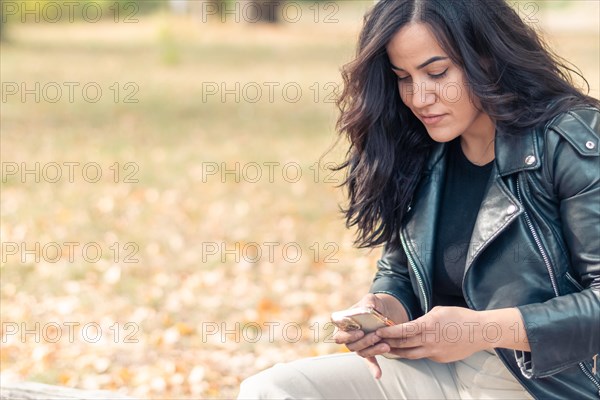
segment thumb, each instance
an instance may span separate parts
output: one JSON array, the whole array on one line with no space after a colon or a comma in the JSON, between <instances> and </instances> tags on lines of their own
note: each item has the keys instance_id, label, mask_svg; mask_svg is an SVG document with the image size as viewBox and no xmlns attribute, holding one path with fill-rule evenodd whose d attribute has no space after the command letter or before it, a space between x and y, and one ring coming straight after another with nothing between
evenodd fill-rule
<instances>
[{"instance_id":1,"label":"thumb","mask_svg":"<svg viewBox=\"0 0 600 400\"><path fill-rule=\"evenodd\" d=\"M361 306L366 307L370 307L376 309L378 309L380 305L381 300L376 296L373 294L367 294L359 303Z\"/></svg>"}]
</instances>

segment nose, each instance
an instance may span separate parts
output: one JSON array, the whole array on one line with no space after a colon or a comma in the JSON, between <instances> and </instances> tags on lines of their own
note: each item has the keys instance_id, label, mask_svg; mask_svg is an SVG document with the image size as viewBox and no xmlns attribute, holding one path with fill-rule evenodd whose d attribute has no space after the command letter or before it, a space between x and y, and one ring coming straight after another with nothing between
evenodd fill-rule
<instances>
[{"instance_id":1,"label":"nose","mask_svg":"<svg viewBox=\"0 0 600 400\"><path fill-rule=\"evenodd\" d=\"M412 104L415 109L420 109L431 105L437 102L437 96L435 84L434 82L420 81L421 82L413 81L412 94L410 100Z\"/></svg>"}]
</instances>

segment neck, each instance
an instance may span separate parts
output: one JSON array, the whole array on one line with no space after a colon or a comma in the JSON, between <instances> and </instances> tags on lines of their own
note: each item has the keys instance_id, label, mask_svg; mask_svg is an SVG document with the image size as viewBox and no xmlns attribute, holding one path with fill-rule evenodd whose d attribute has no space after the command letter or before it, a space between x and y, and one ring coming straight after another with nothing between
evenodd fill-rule
<instances>
[{"instance_id":1,"label":"neck","mask_svg":"<svg viewBox=\"0 0 600 400\"><path fill-rule=\"evenodd\" d=\"M475 122L471 125L470 129L462 134L460 141L462 150L466 158L475 165L485 165L495 158L494 146L495 130L495 124L486 113L481 113Z\"/></svg>"}]
</instances>

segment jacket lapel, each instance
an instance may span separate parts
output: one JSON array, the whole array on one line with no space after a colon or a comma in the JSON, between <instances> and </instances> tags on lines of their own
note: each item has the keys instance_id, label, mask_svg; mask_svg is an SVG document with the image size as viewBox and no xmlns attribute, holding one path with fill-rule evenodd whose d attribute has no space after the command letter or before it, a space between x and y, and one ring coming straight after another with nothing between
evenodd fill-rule
<instances>
[{"instance_id":1,"label":"jacket lapel","mask_svg":"<svg viewBox=\"0 0 600 400\"><path fill-rule=\"evenodd\" d=\"M498 169L496 163L494 163L481 205L473 229L471 236L469 250L466 259L466 263L464 273L465 275L481 251L515 219L522 213L523 209L518 200L509 190L498 173Z\"/></svg>"},{"instance_id":2,"label":"jacket lapel","mask_svg":"<svg viewBox=\"0 0 600 400\"><path fill-rule=\"evenodd\" d=\"M495 138L495 159L488 183L472 233L464 273L466 274L481 251L513 221L523 212L523 208L518 200L507 187L502 178L510 174L517 173L521 171L539 168L541 164L535 131L531 129L518 133L497 131Z\"/></svg>"}]
</instances>

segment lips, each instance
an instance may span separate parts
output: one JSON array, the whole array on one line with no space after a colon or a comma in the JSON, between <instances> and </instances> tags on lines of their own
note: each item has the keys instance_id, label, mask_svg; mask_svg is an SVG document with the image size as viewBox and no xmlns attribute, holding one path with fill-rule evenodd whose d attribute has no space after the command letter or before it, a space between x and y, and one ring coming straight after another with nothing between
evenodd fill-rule
<instances>
[{"instance_id":1,"label":"lips","mask_svg":"<svg viewBox=\"0 0 600 400\"><path fill-rule=\"evenodd\" d=\"M427 125L433 125L439 123L443 118L446 114L442 114L434 115L436 114L433 114L429 115L421 115L421 118L423 122Z\"/></svg>"}]
</instances>

